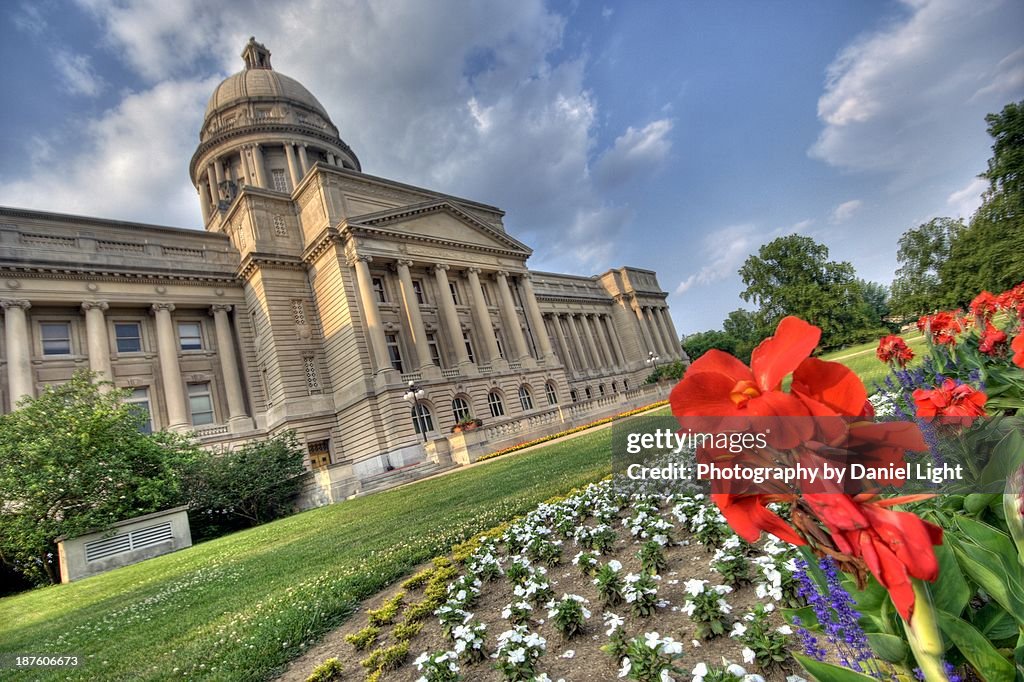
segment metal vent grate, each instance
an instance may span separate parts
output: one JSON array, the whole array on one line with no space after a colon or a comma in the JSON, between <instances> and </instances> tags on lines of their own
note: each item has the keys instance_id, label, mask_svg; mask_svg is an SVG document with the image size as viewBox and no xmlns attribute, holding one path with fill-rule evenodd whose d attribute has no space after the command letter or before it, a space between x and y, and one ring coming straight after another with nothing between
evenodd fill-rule
<instances>
[{"instance_id":1,"label":"metal vent grate","mask_svg":"<svg viewBox=\"0 0 1024 682\"><path fill-rule=\"evenodd\" d=\"M86 561L97 561L118 554L159 544L173 539L171 521L133 531L123 535L119 535L90 542L85 544Z\"/></svg>"}]
</instances>

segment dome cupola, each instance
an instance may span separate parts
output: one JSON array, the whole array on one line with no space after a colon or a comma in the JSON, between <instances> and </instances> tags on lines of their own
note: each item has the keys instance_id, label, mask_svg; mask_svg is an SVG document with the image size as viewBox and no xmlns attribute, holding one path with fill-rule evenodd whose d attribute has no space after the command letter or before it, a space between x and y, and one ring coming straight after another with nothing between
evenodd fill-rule
<instances>
[{"instance_id":1,"label":"dome cupola","mask_svg":"<svg viewBox=\"0 0 1024 682\"><path fill-rule=\"evenodd\" d=\"M298 81L274 70L271 64L271 51L251 37L241 53L245 68L222 81L214 90L208 102L199 136L199 145L190 163L190 175L202 198L204 221L208 223L217 210L226 208L243 185L251 185L274 191L292 193L312 166L318 162L355 171L361 171L360 161L352 150L342 139L323 105Z\"/></svg>"}]
</instances>

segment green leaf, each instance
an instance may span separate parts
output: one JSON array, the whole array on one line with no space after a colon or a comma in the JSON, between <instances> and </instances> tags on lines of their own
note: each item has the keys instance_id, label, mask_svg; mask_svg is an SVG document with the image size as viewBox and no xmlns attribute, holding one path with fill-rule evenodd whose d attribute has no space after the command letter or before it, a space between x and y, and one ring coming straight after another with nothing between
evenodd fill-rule
<instances>
[{"instance_id":1,"label":"green leaf","mask_svg":"<svg viewBox=\"0 0 1024 682\"><path fill-rule=\"evenodd\" d=\"M942 632L950 638L964 656L976 670L983 673L987 682L1014 682L1015 674L1014 665L997 651L988 639L969 623L959 618L940 611L939 615Z\"/></svg>"},{"instance_id":2,"label":"green leaf","mask_svg":"<svg viewBox=\"0 0 1024 682\"><path fill-rule=\"evenodd\" d=\"M991 641L996 642L1018 637L1020 631L1012 616L995 602L990 602L972 616L972 623Z\"/></svg>"},{"instance_id":3,"label":"green leaf","mask_svg":"<svg viewBox=\"0 0 1024 682\"><path fill-rule=\"evenodd\" d=\"M935 553L939 563L939 577L930 590L933 597L936 609L950 613L960 615L971 597L971 590L963 576L956 558L948 544L935 546Z\"/></svg>"},{"instance_id":4,"label":"green leaf","mask_svg":"<svg viewBox=\"0 0 1024 682\"><path fill-rule=\"evenodd\" d=\"M894 635L879 633L868 633L867 637L872 650L880 659L893 663L900 663L906 660L909 654L909 648L903 639Z\"/></svg>"},{"instance_id":5,"label":"green leaf","mask_svg":"<svg viewBox=\"0 0 1024 682\"><path fill-rule=\"evenodd\" d=\"M794 657L817 682L877 682L873 677L828 663L816 661L801 654L793 653Z\"/></svg>"},{"instance_id":6,"label":"green leaf","mask_svg":"<svg viewBox=\"0 0 1024 682\"><path fill-rule=\"evenodd\" d=\"M958 543L954 549L960 564L965 573L988 593L992 598L1017 619L1019 624L1024 628L1024 602L1017 598L1010 588L1009 576L1000 570L998 560L995 554L978 547L965 547Z\"/></svg>"}]
</instances>

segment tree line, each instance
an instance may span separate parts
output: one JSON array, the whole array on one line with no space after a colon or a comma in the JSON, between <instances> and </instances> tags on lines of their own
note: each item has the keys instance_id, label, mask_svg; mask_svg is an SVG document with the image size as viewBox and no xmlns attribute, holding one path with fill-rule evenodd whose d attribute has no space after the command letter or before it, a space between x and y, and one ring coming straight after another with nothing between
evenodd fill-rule
<instances>
[{"instance_id":1,"label":"tree line","mask_svg":"<svg viewBox=\"0 0 1024 682\"><path fill-rule=\"evenodd\" d=\"M740 309L730 312L719 329L691 334L683 340L683 346L692 361L713 347L730 353L749 363L751 351L774 330L779 320L788 315L796 315L822 328L821 349L826 350L867 341L898 329L903 323L939 309L966 306L979 291L1003 291L1024 279L1024 101L1009 104L999 113L986 116L993 153L982 176L989 183L980 206L968 221L941 216L905 232L899 240L897 256L898 268L891 286L858 278L852 263L829 260L829 247L799 234L783 236L761 246L756 254L749 256L738 271L745 287L740 296L745 302L754 304L755 310Z\"/></svg>"}]
</instances>

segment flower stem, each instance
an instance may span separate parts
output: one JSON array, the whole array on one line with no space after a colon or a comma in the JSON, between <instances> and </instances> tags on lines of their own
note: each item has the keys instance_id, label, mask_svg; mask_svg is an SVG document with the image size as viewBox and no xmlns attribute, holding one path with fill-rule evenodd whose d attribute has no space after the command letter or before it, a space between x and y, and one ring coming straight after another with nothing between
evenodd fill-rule
<instances>
[{"instance_id":1,"label":"flower stem","mask_svg":"<svg viewBox=\"0 0 1024 682\"><path fill-rule=\"evenodd\" d=\"M929 590L923 582L917 579L912 579L915 598L914 608L910 622L903 621L910 647L919 668L923 674L925 682L949 682L942 659L944 651L943 642L936 619L936 614Z\"/></svg>"}]
</instances>

